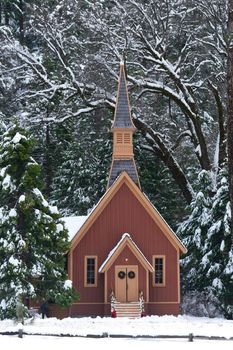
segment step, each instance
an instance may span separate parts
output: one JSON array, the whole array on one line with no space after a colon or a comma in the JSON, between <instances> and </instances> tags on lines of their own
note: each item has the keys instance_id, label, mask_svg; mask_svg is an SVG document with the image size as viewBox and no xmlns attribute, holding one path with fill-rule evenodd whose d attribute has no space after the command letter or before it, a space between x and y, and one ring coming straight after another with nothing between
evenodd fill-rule
<instances>
[{"instance_id":1,"label":"step","mask_svg":"<svg viewBox=\"0 0 233 350\"><path fill-rule=\"evenodd\" d=\"M126 303L116 302L114 305L114 307L116 311L117 317L121 317L136 318L140 318L141 316L141 310L140 303L138 302L134 302Z\"/></svg>"}]
</instances>

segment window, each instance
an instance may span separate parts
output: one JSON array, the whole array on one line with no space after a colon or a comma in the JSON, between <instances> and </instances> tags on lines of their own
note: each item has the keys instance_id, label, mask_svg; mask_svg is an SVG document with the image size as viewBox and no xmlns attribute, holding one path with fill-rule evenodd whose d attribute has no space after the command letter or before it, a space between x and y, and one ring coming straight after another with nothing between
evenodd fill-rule
<instances>
[{"instance_id":1,"label":"window","mask_svg":"<svg viewBox=\"0 0 233 350\"><path fill-rule=\"evenodd\" d=\"M85 256L85 281L84 286L87 287L96 287L97 285L97 257L95 256Z\"/></svg>"},{"instance_id":2,"label":"window","mask_svg":"<svg viewBox=\"0 0 233 350\"><path fill-rule=\"evenodd\" d=\"M165 286L165 256L153 256L153 264L155 272L154 271L153 278L153 285L156 286Z\"/></svg>"}]
</instances>

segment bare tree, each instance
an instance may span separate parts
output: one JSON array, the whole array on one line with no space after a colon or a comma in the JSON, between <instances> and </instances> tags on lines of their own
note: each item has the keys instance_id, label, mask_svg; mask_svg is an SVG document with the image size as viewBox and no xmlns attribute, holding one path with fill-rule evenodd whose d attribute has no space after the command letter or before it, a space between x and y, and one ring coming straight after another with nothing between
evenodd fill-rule
<instances>
[{"instance_id":1,"label":"bare tree","mask_svg":"<svg viewBox=\"0 0 233 350\"><path fill-rule=\"evenodd\" d=\"M225 0L218 1L202 0L198 2L191 0L180 2L166 0L149 2L130 0L125 3L117 1L86 2L83 8L81 2L70 0L49 12L35 4L31 22L32 26L31 30L43 45L40 53L35 53L17 44L8 32L4 31L5 51L11 50L17 58L17 67L11 67L20 79L23 85L18 96L19 102L26 101L29 108L31 121L62 122L72 117L78 118L82 115L104 106L114 109L115 99L115 84L117 78L119 61L123 58L127 61L127 69L130 93L133 99L134 122L143 135L145 142L142 146L161 160L170 171L184 196L187 203L192 202L193 190L188 172L182 159L186 153L180 151L181 144L187 150L197 170L212 171L215 178L225 158L225 112L223 96L224 92L224 66L226 59L226 49L223 4ZM9 67L10 61L2 75L9 75ZM216 157L211 156L215 151Z\"/></svg>"}]
</instances>

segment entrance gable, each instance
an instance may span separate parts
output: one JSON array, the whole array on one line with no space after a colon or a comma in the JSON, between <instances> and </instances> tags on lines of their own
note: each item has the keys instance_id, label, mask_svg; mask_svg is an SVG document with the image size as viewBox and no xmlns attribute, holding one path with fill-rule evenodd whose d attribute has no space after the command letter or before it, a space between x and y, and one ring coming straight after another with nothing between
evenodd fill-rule
<instances>
[{"instance_id":1,"label":"entrance gable","mask_svg":"<svg viewBox=\"0 0 233 350\"><path fill-rule=\"evenodd\" d=\"M108 256L102 264L99 269L99 272L102 273L108 271L108 270L123 250L127 247L129 248L139 261L143 267L151 272L155 272L153 267L146 258L145 256L138 247L132 239L128 233L125 233L117 244L111 251Z\"/></svg>"}]
</instances>

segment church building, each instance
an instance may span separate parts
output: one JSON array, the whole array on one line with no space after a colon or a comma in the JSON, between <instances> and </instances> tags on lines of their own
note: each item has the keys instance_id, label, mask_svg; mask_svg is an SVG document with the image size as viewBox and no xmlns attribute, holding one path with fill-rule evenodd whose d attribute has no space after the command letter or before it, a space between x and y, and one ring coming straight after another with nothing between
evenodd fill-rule
<instances>
[{"instance_id":1,"label":"church building","mask_svg":"<svg viewBox=\"0 0 233 350\"><path fill-rule=\"evenodd\" d=\"M113 137L113 149L112 160L106 192L88 216L79 218L78 222L74 225L66 221L67 227L71 224L71 246L68 256L68 272L74 286L80 294L80 300L72 305L69 310L69 316L110 316L112 311L118 316L132 316L138 317L142 314L149 315L179 314L180 300L180 271L179 262L181 254L186 253L186 249L182 243L150 201L142 191L133 152L133 138L135 127L132 121L124 64L121 64L115 113L112 129Z\"/></svg>"}]
</instances>

